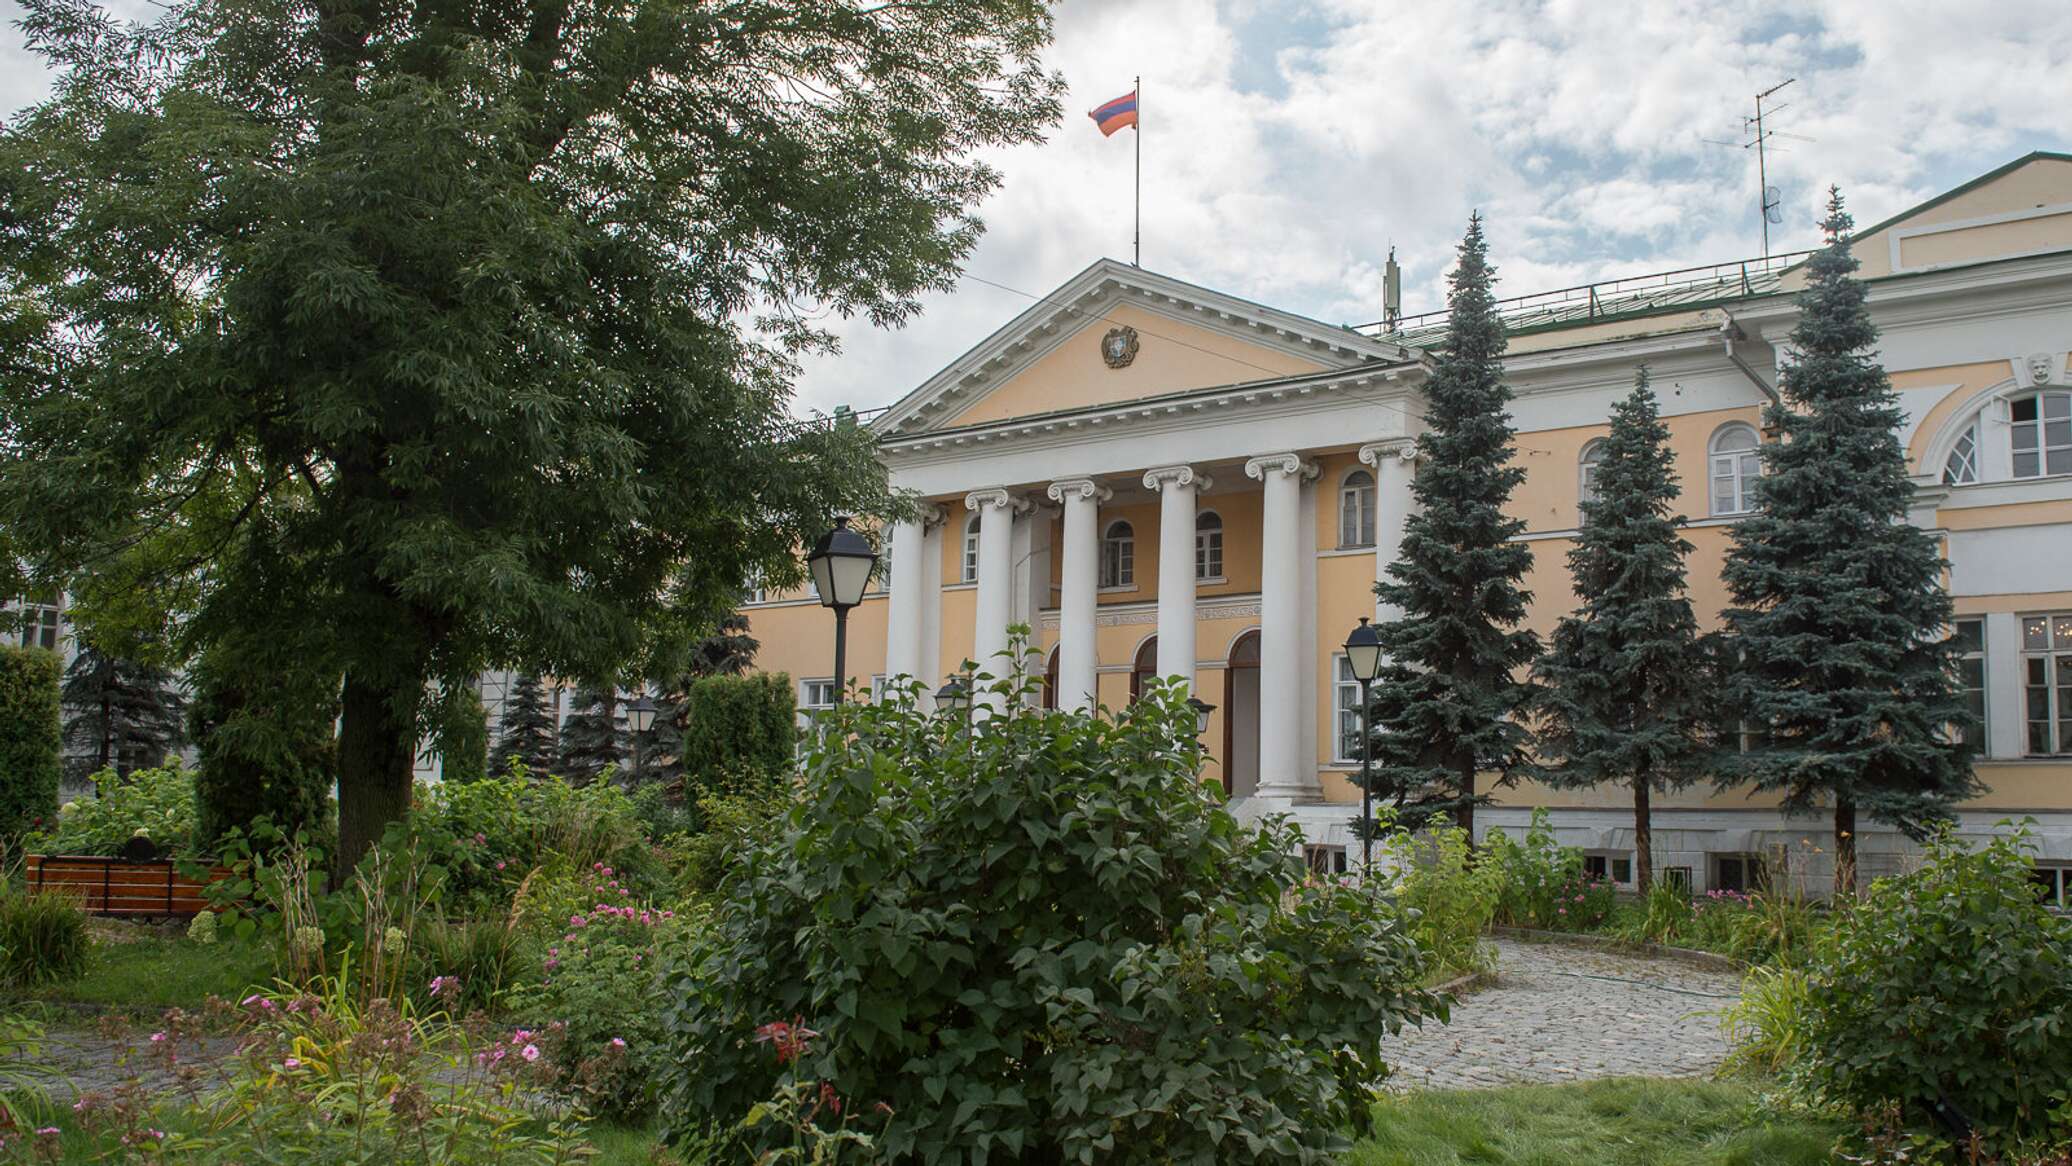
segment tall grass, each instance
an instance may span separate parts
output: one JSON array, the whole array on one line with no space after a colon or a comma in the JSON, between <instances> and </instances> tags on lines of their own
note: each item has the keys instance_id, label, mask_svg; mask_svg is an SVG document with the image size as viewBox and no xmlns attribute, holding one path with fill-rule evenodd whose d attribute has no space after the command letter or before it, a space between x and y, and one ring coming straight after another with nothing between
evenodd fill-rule
<instances>
[{"instance_id":1,"label":"tall grass","mask_svg":"<svg viewBox=\"0 0 2072 1166\"><path fill-rule=\"evenodd\" d=\"M86 916L76 895L52 889L37 891L10 889L0 893L0 983L24 988L84 973L91 948Z\"/></svg>"}]
</instances>

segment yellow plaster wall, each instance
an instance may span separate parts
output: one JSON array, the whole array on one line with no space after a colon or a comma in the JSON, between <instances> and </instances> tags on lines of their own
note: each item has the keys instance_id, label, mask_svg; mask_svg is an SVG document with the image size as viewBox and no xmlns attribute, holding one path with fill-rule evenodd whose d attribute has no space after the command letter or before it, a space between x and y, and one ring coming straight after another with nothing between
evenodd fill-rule
<instances>
[{"instance_id":1,"label":"yellow plaster wall","mask_svg":"<svg viewBox=\"0 0 2072 1166\"><path fill-rule=\"evenodd\" d=\"M1911 439L1908 451L1910 461L1918 471L1927 469L1920 464L1936 435L1960 412L1970 407L1977 390L2008 381L2012 376L2011 364L2006 359L1972 364L1894 371L1888 374L1895 390L1908 390L1955 386L1927 412Z\"/></svg>"},{"instance_id":2,"label":"yellow plaster wall","mask_svg":"<svg viewBox=\"0 0 2072 1166\"><path fill-rule=\"evenodd\" d=\"M755 662L758 671L787 673L794 681L828 677L832 671L834 614L816 602L749 607L743 611L749 619L751 633L760 643ZM864 687L884 669L888 605L885 595L869 596L849 614L846 661L850 681Z\"/></svg>"},{"instance_id":3,"label":"yellow plaster wall","mask_svg":"<svg viewBox=\"0 0 2072 1166\"><path fill-rule=\"evenodd\" d=\"M1528 475L1506 507L1507 514L1526 521L1528 533L1575 529L1580 523L1579 495L1582 451L1589 442L1607 435L1609 421L1593 425L1519 433L1513 464L1522 466ZM1751 406L1666 417L1680 487L1679 512L1694 521L1709 517L1709 442L1720 426L1736 420L1760 428L1760 407Z\"/></svg>"},{"instance_id":4,"label":"yellow plaster wall","mask_svg":"<svg viewBox=\"0 0 2072 1166\"><path fill-rule=\"evenodd\" d=\"M1853 250L1863 265L1859 273L1864 279L1892 274L1890 243L1891 231L2010 213L2072 201L2072 163L2055 159L2038 159L1985 185L1856 240ZM2035 249L2038 237L2022 231L2002 232L1989 228L1902 239L1903 258L1907 264L1969 262ZM2055 215L2045 222L2045 245L2072 246L2072 222Z\"/></svg>"},{"instance_id":5,"label":"yellow plaster wall","mask_svg":"<svg viewBox=\"0 0 2072 1166\"><path fill-rule=\"evenodd\" d=\"M1900 244L1903 267L1913 268L1969 262L1991 257L2019 255L2072 247L2072 211L1903 238Z\"/></svg>"},{"instance_id":6,"label":"yellow plaster wall","mask_svg":"<svg viewBox=\"0 0 2072 1166\"><path fill-rule=\"evenodd\" d=\"M1322 370L1329 366L1222 331L1185 322L1130 304L1118 304L1080 328L1024 370L992 388L945 423L956 427L1046 412ZM1122 369L1109 369L1101 353L1102 337L1119 324L1138 329L1140 349L1133 363Z\"/></svg>"}]
</instances>

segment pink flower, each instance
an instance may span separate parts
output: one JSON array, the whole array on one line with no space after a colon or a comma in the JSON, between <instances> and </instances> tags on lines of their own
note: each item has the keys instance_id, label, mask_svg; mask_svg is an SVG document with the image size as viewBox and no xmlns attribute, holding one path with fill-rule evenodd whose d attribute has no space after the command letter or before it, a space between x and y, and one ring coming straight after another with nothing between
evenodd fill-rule
<instances>
[{"instance_id":1,"label":"pink flower","mask_svg":"<svg viewBox=\"0 0 2072 1166\"><path fill-rule=\"evenodd\" d=\"M290 1071L297 1070L302 1066L302 1062L298 1059L293 1057L287 1057L283 1063L283 1068Z\"/></svg>"},{"instance_id":2,"label":"pink flower","mask_svg":"<svg viewBox=\"0 0 2072 1166\"><path fill-rule=\"evenodd\" d=\"M153 1043L164 1043L167 1039L167 1034L162 1031L152 1033L149 1039Z\"/></svg>"},{"instance_id":3,"label":"pink flower","mask_svg":"<svg viewBox=\"0 0 2072 1166\"><path fill-rule=\"evenodd\" d=\"M527 1062L536 1062L540 1054L538 1048L534 1045L528 1044L522 1049L521 1054Z\"/></svg>"},{"instance_id":4,"label":"pink flower","mask_svg":"<svg viewBox=\"0 0 2072 1166\"><path fill-rule=\"evenodd\" d=\"M1567 914L1566 907L1562 908L1558 908L1557 913L1564 916Z\"/></svg>"},{"instance_id":5,"label":"pink flower","mask_svg":"<svg viewBox=\"0 0 2072 1166\"><path fill-rule=\"evenodd\" d=\"M584 915L579 914L570 916L570 926L580 928L587 925Z\"/></svg>"},{"instance_id":6,"label":"pink flower","mask_svg":"<svg viewBox=\"0 0 2072 1166\"><path fill-rule=\"evenodd\" d=\"M495 864L495 869L502 872L506 867L506 862L503 860L498 860Z\"/></svg>"},{"instance_id":7,"label":"pink flower","mask_svg":"<svg viewBox=\"0 0 2072 1166\"><path fill-rule=\"evenodd\" d=\"M487 839L485 833L477 832L474 836L474 840L477 845L481 845L486 844Z\"/></svg>"},{"instance_id":8,"label":"pink flower","mask_svg":"<svg viewBox=\"0 0 2072 1166\"><path fill-rule=\"evenodd\" d=\"M610 1044L614 1049L623 1049L627 1046L624 1038L615 1037L611 1039Z\"/></svg>"},{"instance_id":9,"label":"pink flower","mask_svg":"<svg viewBox=\"0 0 2072 1166\"><path fill-rule=\"evenodd\" d=\"M593 871L603 871L605 866L600 862L595 862L593 865Z\"/></svg>"},{"instance_id":10,"label":"pink flower","mask_svg":"<svg viewBox=\"0 0 2072 1166\"><path fill-rule=\"evenodd\" d=\"M41 1127L36 1132L39 1137L56 1137L61 1134L61 1130L57 1127Z\"/></svg>"},{"instance_id":11,"label":"pink flower","mask_svg":"<svg viewBox=\"0 0 2072 1166\"><path fill-rule=\"evenodd\" d=\"M429 993L435 997L442 995L446 990L449 982L448 977L443 975L432 978L428 988Z\"/></svg>"}]
</instances>

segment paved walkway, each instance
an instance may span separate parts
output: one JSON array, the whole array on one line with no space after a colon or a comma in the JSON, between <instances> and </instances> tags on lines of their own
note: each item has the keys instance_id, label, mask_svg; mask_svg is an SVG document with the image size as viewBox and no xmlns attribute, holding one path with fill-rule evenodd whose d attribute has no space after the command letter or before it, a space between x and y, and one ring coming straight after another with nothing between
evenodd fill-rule
<instances>
[{"instance_id":1,"label":"paved walkway","mask_svg":"<svg viewBox=\"0 0 2072 1166\"><path fill-rule=\"evenodd\" d=\"M1623 1076L1694 1077L1711 1071L1729 1051L1715 1013L1739 996L1739 976L1683 963L1567 945L1525 943L1498 939L1497 983L1456 1002L1449 1025L1430 1024L1389 1041L1384 1055L1395 1071L1388 1088L1465 1088Z\"/></svg>"}]
</instances>

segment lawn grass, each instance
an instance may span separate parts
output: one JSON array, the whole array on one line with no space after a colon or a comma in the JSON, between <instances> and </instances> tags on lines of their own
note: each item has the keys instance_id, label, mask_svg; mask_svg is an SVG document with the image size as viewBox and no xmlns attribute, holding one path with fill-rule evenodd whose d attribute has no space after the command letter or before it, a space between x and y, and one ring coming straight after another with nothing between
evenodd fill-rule
<instances>
[{"instance_id":1,"label":"lawn grass","mask_svg":"<svg viewBox=\"0 0 2072 1166\"><path fill-rule=\"evenodd\" d=\"M586 1126L584 1137L597 1152L596 1157L587 1160L590 1166L653 1166L657 1163L673 1163L680 1160L667 1152L657 1134L648 1129L599 1122Z\"/></svg>"},{"instance_id":2,"label":"lawn grass","mask_svg":"<svg viewBox=\"0 0 2072 1166\"><path fill-rule=\"evenodd\" d=\"M1845 1128L1837 1123L1764 1115L1750 1086L1725 1082L1624 1079L1566 1085L1524 1086L1487 1090L1418 1092L1377 1104L1374 1131L1343 1159L1350 1166L1694 1166L1818 1166L1832 1161L1832 1147Z\"/></svg>"},{"instance_id":3,"label":"lawn grass","mask_svg":"<svg viewBox=\"0 0 2072 1166\"><path fill-rule=\"evenodd\" d=\"M135 1016L156 1016L168 1008L197 1009L212 995L235 1001L254 987L271 984L275 970L271 948L263 942L225 937L210 945L197 944L180 934L153 927L96 920L94 949L84 976L43 986L25 995L30 1000L88 1006Z\"/></svg>"}]
</instances>

